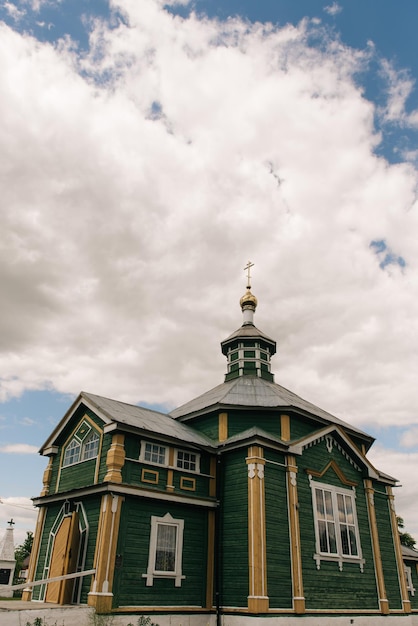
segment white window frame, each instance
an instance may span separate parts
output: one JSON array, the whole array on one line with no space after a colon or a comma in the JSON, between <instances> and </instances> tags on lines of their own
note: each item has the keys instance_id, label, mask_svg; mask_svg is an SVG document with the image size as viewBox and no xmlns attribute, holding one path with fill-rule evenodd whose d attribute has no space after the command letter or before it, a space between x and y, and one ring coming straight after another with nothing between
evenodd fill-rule
<instances>
[{"instance_id":1,"label":"white window frame","mask_svg":"<svg viewBox=\"0 0 418 626\"><path fill-rule=\"evenodd\" d=\"M82 451L82 445L80 441L74 436L67 445L64 450L64 454L62 463L62 467L68 467L76 464L80 462ZM77 456L72 451L77 448L78 450ZM69 461L70 457L75 460ZM66 454L70 451L71 449L71 454Z\"/></svg>"},{"instance_id":2,"label":"white window frame","mask_svg":"<svg viewBox=\"0 0 418 626\"><path fill-rule=\"evenodd\" d=\"M151 441L141 440L141 449L139 459L141 461L148 464L162 466L168 466L168 446L157 443ZM150 446L154 446L164 450L164 461L162 462L150 460L146 459L146 445Z\"/></svg>"},{"instance_id":3,"label":"white window frame","mask_svg":"<svg viewBox=\"0 0 418 626\"><path fill-rule=\"evenodd\" d=\"M185 472L200 473L200 456L197 452L180 449L175 449L175 465L176 469L180 470ZM179 453L184 454L190 455L194 455L195 459L194 464L195 462L195 469L188 469L178 464L184 462L184 459L182 460L179 459ZM187 464L191 461L186 461Z\"/></svg>"},{"instance_id":4,"label":"white window frame","mask_svg":"<svg viewBox=\"0 0 418 626\"><path fill-rule=\"evenodd\" d=\"M183 534L184 534L184 519L174 519L168 512L164 517L151 516L151 527L147 573L141 575L146 579L146 586L153 586L154 578L170 578L175 580L175 587L181 587L181 581L186 578L182 573ZM175 526L176 530L175 561L174 570L168 571L156 570L155 566L157 551L157 538L159 525Z\"/></svg>"},{"instance_id":5,"label":"white window frame","mask_svg":"<svg viewBox=\"0 0 418 626\"><path fill-rule=\"evenodd\" d=\"M363 572L365 560L362 557L359 529L356 508L356 492L354 486L350 489L319 482L314 480L309 476L311 490L315 532L316 546L316 551L313 557L319 571L321 561L333 561L338 563L340 571L343 569L343 563L354 563L359 564L361 572ZM332 520L335 530L336 552L327 552L321 551L321 547L319 527L319 521L317 511L316 489L329 492L331 493L333 519ZM357 555L344 554L342 545L337 497L339 494L351 498L353 517L353 523L355 535L357 551Z\"/></svg>"},{"instance_id":6,"label":"white window frame","mask_svg":"<svg viewBox=\"0 0 418 626\"><path fill-rule=\"evenodd\" d=\"M100 441L100 437L98 433L93 429L91 431L84 440L82 445L82 449L81 460L89 460L97 457L99 449ZM94 449L93 454L91 454L92 448L90 447L90 443L93 439L95 445ZM88 449L89 456L86 456L86 452Z\"/></svg>"},{"instance_id":7,"label":"white window frame","mask_svg":"<svg viewBox=\"0 0 418 626\"><path fill-rule=\"evenodd\" d=\"M413 596L415 595L415 590L416 590L413 585L412 576L412 568L404 563L404 568L406 580L407 588L408 592Z\"/></svg>"},{"instance_id":8,"label":"white window frame","mask_svg":"<svg viewBox=\"0 0 418 626\"><path fill-rule=\"evenodd\" d=\"M99 453L100 445L100 434L93 428L88 424L89 429L88 433L83 440L82 440L74 434L65 446L63 451L62 462L62 468L67 468L85 461L91 460L97 458ZM93 456L85 457L85 447L89 442L94 435L98 436L97 437L97 448ZM79 447L79 452L76 460L74 460L71 462L66 462L67 456L67 451L71 447Z\"/></svg>"}]
</instances>

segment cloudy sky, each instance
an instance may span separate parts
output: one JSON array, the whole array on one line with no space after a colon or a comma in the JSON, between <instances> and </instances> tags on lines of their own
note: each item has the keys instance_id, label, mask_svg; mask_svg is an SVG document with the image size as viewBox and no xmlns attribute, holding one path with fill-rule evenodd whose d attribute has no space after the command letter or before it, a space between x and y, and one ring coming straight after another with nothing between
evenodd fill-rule
<instances>
[{"instance_id":1,"label":"cloudy sky","mask_svg":"<svg viewBox=\"0 0 418 626\"><path fill-rule=\"evenodd\" d=\"M398 513L404 517L406 529L418 539L418 400L417 395L418 301L418 89L418 58L414 26L418 18L417 0L380 0L378 20L375 3L358 0L261 0L202 0L165 3L161 0L114 0L98 3L87 0L11 0L0 3L0 276L2 310L0 321L0 534L11 516L16 520L15 540L20 543L35 524L29 497L39 495L46 461L36 452L80 390L168 410L221 383L227 366L218 344L241 324L239 300L245 289L245 263L254 262L252 288L259 301L255 323L279 343L273 366L276 382L378 438L369 457L380 469L398 478L403 487L396 491Z\"/></svg>"}]
</instances>

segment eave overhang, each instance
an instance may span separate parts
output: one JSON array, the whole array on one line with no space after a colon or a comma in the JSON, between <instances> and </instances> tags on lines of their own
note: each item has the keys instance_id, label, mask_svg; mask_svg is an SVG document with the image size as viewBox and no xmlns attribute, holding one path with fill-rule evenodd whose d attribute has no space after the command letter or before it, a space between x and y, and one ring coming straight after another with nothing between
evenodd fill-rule
<instances>
[{"instance_id":1,"label":"eave overhang","mask_svg":"<svg viewBox=\"0 0 418 626\"><path fill-rule=\"evenodd\" d=\"M234 449L242 448L243 446L254 445L259 445L285 453L288 451L288 444L284 442L279 438L264 430L256 427L253 427L247 430L230 437L224 441L218 443L218 452L220 453Z\"/></svg>"},{"instance_id":2,"label":"eave overhang","mask_svg":"<svg viewBox=\"0 0 418 626\"><path fill-rule=\"evenodd\" d=\"M78 498L98 495L102 495L107 493L124 496L131 496L163 501L173 502L207 508L216 508L217 502L215 498L205 498L190 496L186 496L153 490L149 490L137 487L133 487L124 484L108 483L103 483L88 487L32 498L34 505L39 507L48 505L54 503L64 502L68 500L77 500Z\"/></svg>"},{"instance_id":3,"label":"eave overhang","mask_svg":"<svg viewBox=\"0 0 418 626\"><path fill-rule=\"evenodd\" d=\"M149 439L152 439L169 444L179 446L179 438L164 434L158 433L142 428L136 427L118 422L111 422L110 424L106 424L104 428L104 433L107 434L117 432L133 434ZM214 453L216 452L216 442L213 442L206 437L207 441L204 441L205 436L199 433L199 437L203 440L200 442L191 442L182 440L182 448L189 448L195 450L203 450Z\"/></svg>"}]
</instances>

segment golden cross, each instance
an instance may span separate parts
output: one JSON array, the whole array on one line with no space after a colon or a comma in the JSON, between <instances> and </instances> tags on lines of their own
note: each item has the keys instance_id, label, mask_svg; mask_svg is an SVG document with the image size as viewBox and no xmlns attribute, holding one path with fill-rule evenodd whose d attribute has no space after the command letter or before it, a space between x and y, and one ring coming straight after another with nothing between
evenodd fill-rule
<instances>
[{"instance_id":1,"label":"golden cross","mask_svg":"<svg viewBox=\"0 0 418 626\"><path fill-rule=\"evenodd\" d=\"M249 261L248 262L244 269L245 270L247 271L247 289L250 289L251 287L251 281L250 270L254 265L255 264Z\"/></svg>"}]
</instances>

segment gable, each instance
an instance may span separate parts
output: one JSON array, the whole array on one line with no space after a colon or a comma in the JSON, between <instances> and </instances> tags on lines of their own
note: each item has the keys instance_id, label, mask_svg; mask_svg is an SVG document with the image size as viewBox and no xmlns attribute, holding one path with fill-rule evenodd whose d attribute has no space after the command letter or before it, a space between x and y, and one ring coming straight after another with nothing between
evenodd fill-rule
<instances>
[{"instance_id":1,"label":"gable","mask_svg":"<svg viewBox=\"0 0 418 626\"><path fill-rule=\"evenodd\" d=\"M342 429L337 426L329 426L292 443L289 447L289 451L299 455L303 455L304 451L322 444L320 454L326 458L327 451L330 461L333 450L337 450L343 458L360 472L364 472L365 476L378 480L383 478L366 457L360 451L350 438L346 434ZM396 482L394 478L390 480Z\"/></svg>"}]
</instances>

